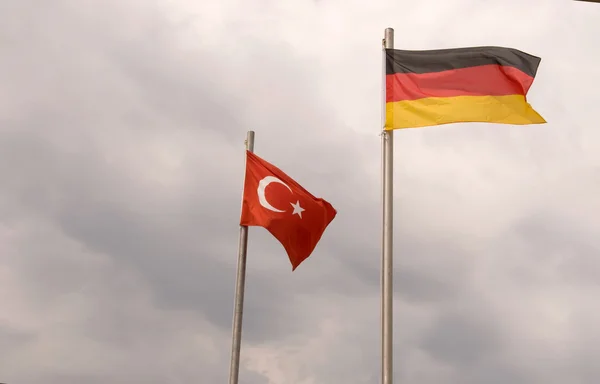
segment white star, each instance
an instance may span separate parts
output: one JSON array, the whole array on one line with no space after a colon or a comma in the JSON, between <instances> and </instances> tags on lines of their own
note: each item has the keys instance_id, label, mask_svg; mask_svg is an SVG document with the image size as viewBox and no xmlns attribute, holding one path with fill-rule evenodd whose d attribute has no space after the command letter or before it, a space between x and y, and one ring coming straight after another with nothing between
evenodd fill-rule
<instances>
[{"instance_id":1,"label":"white star","mask_svg":"<svg viewBox=\"0 0 600 384\"><path fill-rule=\"evenodd\" d=\"M302 212L306 210L300 206L299 201L298 201L294 204L295 203L290 203L294 209L292 214L298 214L301 219L302 217Z\"/></svg>"}]
</instances>

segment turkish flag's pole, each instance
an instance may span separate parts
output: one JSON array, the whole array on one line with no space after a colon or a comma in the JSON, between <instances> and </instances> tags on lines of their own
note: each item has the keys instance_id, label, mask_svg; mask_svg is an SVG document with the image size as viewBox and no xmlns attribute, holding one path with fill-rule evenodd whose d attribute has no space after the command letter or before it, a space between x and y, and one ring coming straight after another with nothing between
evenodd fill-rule
<instances>
[{"instance_id":1,"label":"turkish flag's pole","mask_svg":"<svg viewBox=\"0 0 600 384\"><path fill-rule=\"evenodd\" d=\"M232 331L232 348L230 366L230 373L229 384L238 384L242 327L243 307L245 287L246 266L246 262L248 235L248 226L240 226L239 245L236 285L234 304L234 309ZM254 131L248 131L245 143L246 150L253 152L254 144Z\"/></svg>"}]
</instances>

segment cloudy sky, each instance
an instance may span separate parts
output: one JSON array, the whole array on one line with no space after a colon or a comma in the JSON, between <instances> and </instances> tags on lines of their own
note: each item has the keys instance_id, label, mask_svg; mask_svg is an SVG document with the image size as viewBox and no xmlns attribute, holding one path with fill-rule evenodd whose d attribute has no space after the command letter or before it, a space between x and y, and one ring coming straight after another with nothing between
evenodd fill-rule
<instances>
[{"instance_id":1,"label":"cloudy sky","mask_svg":"<svg viewBox=\"0 0 600 384\"><path fill-rule=\"evenodd\" d=\"M397 131L395 161L395 382L427 384L600 383L600 310L597 297L600 293L600 133L598 129L600 5L562 0L423 0L419 1L379 0L219 0L3 0L0 4L0 382L15 384L225 383L228 377L231 325L246 130L256 130L255 151L335 206L338 213L313 255L294 272L281 246L263 229L251 227L240 383L249 384L374 384L380 377L379 279L381 222L380 163L381 41L385 27L395 27L397 49L429 49L476 45L505 45L543 57L528 100L550 123L525 127L475 124Z\"/></svg>"}]
</instances>

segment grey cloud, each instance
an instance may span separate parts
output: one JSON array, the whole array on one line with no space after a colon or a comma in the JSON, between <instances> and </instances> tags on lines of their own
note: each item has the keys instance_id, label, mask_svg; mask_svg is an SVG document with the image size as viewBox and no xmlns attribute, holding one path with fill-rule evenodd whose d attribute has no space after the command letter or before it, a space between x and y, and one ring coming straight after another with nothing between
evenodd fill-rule
<instances>
[{"instance_id":1,"label":"grey cloud","mask_svg":"<svg viewBox=\"0 0 600 384\"><path fill-rule=\"evenodd\" d=\"M0 357L4 356L6 360L10 355L29 342L35 340L35 334L33 333L16 330L8 325L0 325Z\"/></svg>"},{"instance_id":2,"label":"grey cloud","mask_svg":"<svg viewBox=\"0 0 600 384\"><path fill-rule=\"evenodd\" d=\"M184 199L163 200L153 207L157 202L146 198L144 202L127 200L144 191L135 186L130 178L120 170L106 165L92 154L70 158L38 141L21 138L21 140L6 140L6 144L22 153L35 154L20 162L26 169L32 183L18 189L19 198L31 204L31 208L49 212L65 234L79 241L92 251L109 255L120 262L140 270L156 292L159 306L170 308L200 310L218 325L226 327L231 318L231 299L233 295L234 267L237 245L233 240L238 232L234 223L240 212L234 208L221 210L221 214L206 216L206 203L196 204L203 199L192 194ZM251 320L246 323L248 335L273 333L284 315L277 306L265 308L264 293L269 292L272 300L277 300L270 287L277 284L269 275L259 275L248 280L253 283L247 302L248 311L263 312L262 320L253 325ZM60 291L68 289L62 276L64 266L50 264L44 268L43 285ZM228 246L222 247L215 239L229 242ZM40 193L47 201L33 200ZM53 294L45 288L43 294ZM45 178L51 178L52 183L45 182ZM73 272L74 264L67 267ZM266 314L265 309L276 312ZM232 194L239 199L239 192ZM290 332L287 326L282 332ZM35 194L29 197L27 191ZM221 255L221 261L214 256ZM208 242L202 239L214 239Z\"/></svg>"},{"instance_id":3,"label":"grey cloud","mask_svg":"<svg viewBox=\"0 0 600 384\"><path fill-rule=\"evenodd\" d=\"M471 311L461 311L457 313L448 312L442 315L435 323L432 330L428 332L421 346L436 358L454 364L458 364L466 366L474 366L491 358L493 359L495 354L502 352L501 341L498 334L491 324L490 318L482 318L477 314L485 309L478 308Z\"/></svg>"}]
</instances>

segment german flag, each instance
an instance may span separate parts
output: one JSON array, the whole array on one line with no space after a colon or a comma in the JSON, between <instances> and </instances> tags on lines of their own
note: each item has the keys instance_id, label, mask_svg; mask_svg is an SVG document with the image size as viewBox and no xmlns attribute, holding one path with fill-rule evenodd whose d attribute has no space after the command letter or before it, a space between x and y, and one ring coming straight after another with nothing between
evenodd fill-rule
<instances>
[{"instance_id":1,"label":"german flag","mask_svg":"<svg viewBox=\"0 0 600 384\"><path fill-rule=\"evenodd\" d=\"M526 95L534 79L541 59L515 49L500 47L473 47L467 48L421 51L413 51L386 49L386 130L421 127L461 122L481 122L522 125L531 124L539 124L547 122L527 102Z\"/></svg>"}]
</instances>

